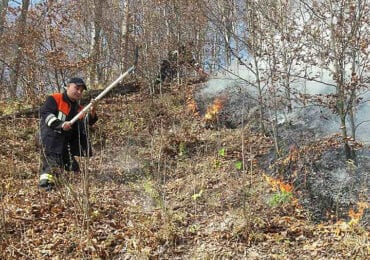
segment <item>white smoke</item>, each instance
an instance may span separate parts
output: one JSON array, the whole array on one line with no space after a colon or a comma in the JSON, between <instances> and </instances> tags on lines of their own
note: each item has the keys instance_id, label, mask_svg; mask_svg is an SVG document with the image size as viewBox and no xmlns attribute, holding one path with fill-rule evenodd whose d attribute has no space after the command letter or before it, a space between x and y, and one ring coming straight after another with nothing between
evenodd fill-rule
<instances>
[{"instance_id":1,"label":"white smoke","mask_svg":"<svg viewBox=\"0 0 370 260\"><path fill-rule=\"evenodd\" d=\"M224 92L237 88L247 92L251 96L257 99L257 91L255 86L256 80L256 76L252 71L256 70L251 64L251 70L235 62L225 71L217 74L207 82L205 86L200 93L210 97L219 95ZM301 104L293 102L293 112L289 113L283 111L279 111L279 117L281 122L287 120L293 123L304 123L315 129L322 136L330 135L336 133L340 133L340 125L338 116L327 108L311 104L307 104L304 108ZM312 66L307 68L305 73L306 78L300 77L295 78L291 84L292 89L298 93L304 94L315 95L335 94L336 88L336 84L330 71L318 67ZM355 119L356 129L356 140L366 143L370 142L370 106L368 100L370 100L370 94L366 92L359 94L362 99L362 103L357 107ZM268 69L268 65L260 64L259 71L266 72ZM350 133L350 127L347 132ZM266 91L266 87L262 90ZM349 121L347 126L350 126Z\"/></svg>"}]
</instances>

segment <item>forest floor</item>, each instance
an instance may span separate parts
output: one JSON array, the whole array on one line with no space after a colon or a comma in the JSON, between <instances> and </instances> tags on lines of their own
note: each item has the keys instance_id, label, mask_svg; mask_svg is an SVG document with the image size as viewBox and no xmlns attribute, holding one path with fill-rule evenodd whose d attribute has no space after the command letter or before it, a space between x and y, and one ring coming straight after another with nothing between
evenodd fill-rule
<instances>
[{"instance_id":1,"label":"forest floor","mask_svg":"<svg viewBox=\"0 0 370 260\"><path fill-rule=\"evenodd\" d=\"M40 162L34 139L38 123L38 118L15 118L0 121L1 132L0 165L1 182L0 197L0 259L244 259L368 259L370 249L368 229L358 221L361 216L353 214L351 221L340 220L320 223L313 223L308 212L300 204L293 187L289 189L267 175L261 167L261 162L273 147L272 139L252 131L247 124L244 128L230 129L219 127L209 127L202 116L195 113L191 98L196 85L168 87L162 94L151 96L144 90L128 95L103 99L98 107L99 121L91 131L94 150L94 157L79 159L83 172L78 177L65 173L56 190L47 193L37 187Z\"/></svg>"}]
</instances>

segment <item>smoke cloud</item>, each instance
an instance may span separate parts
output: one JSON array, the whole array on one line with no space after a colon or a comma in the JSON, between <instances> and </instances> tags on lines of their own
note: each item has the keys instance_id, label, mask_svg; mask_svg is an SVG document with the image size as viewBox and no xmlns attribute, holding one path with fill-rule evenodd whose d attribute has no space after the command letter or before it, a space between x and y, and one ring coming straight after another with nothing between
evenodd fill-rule
<instances>
[{"instance_id":1,"label":"smoke cloud","mask_svg":"<svg viewBox=\"0 0 370 260\"><path fill-rule=\"evenodd\" d=\"M226 92L243 93L243 98L248 98L257 99L257 90L255 86L256 81L256 77L254 73L255 69L251 64L251 69L247 69L246 67L234 62L228 69L223 72L218 73L206 83L205 87L201 90L200 94L212 98ZM313 104L308 104L303 107L301 103L293 101L293 112L289 113L283 111L279 111L279 116L281 123L288 119L292 123L301 123L306 124L315 129L320 136L325 136L340 132L340 125L338 116L327 108ZM291 87L295 92L303 94L316 95L335 94L335 84L330 71L313 66L306 69L306 76L315 80L304 79L301 77L294 78L291 83ZM370 95L367 91L359 94L362 101L357 107L355 119L356 129L356 140L365 143L370 143L370 107L369 103ZM261 63L259 69L262 74L268 71L268 66ZM264 93L267 95L267 85L262 85ZM229 95L229 98L240 98L240 95ZM231 100L227 101L231 103L241 103ZM347 126L350 126L349 121Z\"/></svg>"}]
</instances>

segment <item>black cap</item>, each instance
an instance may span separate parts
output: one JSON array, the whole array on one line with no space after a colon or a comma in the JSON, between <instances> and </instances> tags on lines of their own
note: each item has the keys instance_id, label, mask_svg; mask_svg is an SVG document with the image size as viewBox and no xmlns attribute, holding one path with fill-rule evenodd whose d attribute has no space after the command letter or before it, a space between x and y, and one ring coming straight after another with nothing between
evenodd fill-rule
<instances>
[{"instance_id":1,"label":"black cap","mask_svg":"<svg viewBox=\"0 0 370 260\"><path fill-rule=\"evenodd\" d=\"M74 77L69 79L67 84L69 84L73 83L77 85L78 86L83 86L86 91L87 89L86 85L82 78Z\"/></svg>"}]
</instances>

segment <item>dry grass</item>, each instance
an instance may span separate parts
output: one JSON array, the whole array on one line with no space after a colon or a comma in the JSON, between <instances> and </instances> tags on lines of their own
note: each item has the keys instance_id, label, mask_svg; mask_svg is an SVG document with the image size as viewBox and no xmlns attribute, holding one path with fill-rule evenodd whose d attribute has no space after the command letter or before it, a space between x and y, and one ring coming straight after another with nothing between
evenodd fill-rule
<instances>
[{"instance_id":1,"label":"dry grass","mask_svg":"<svg viewBox=\"0 0 370 260\"><path fill-rule=\"evenodd\" d=\"M152 97L139 93L126 97L106 99L99 106L101 118L92 134L95 148L95 157L81 160L85 175L68 179L56 192L44 193L37 188L38 155L33 146L31 133L36 129L37 119L10 120L1 122L1 140L4 144L1 149L0 227L1 231L0 259L27 258L79 259L83 258L192 259L234 258L255 259L363 259L369 252L368 231L358 225L345 228L335 225L310 223L307 212L296 202L273 207L268 204L274 190L265 180L259 163L272 145L271 140L247 129L207 129L200 117L187 110L186 101L191 89L176 88L167 90L162 96ZM243 162L241 169L236 166L236 162Z\"/></svg>"}]
</instances>

